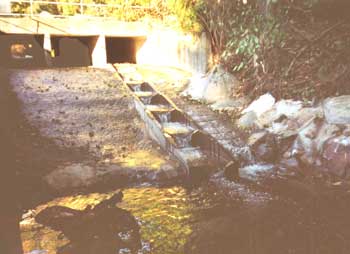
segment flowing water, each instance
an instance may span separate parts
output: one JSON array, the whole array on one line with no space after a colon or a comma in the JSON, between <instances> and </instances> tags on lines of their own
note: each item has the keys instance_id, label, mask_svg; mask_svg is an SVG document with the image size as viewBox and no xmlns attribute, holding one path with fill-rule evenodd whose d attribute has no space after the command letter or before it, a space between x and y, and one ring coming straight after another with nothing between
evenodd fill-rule
<instances>
[{"instance_id":1,"label":"flowing water","mask_svg":"<svg viewBox=\"0 0 350 254\"><path fill-rule=\"evenodd\" d=\"M216 209L222 210L224 203L212 198L216 195L211 196L205 191L199 190L191 191L181 187L162 188L150 187L141 187L139 188L132 188L124 190L124 200L117 206L132 212L141 226L142 248L139 253L152 253L156 254L177 253L185 253L184 247L193 230L192 225L209 210ZM37 250L45 250L49 253L56 253L57 250L68 242L66 238L58 232L54 231L37 223L29 215L21 224L23 245L26 252ZM36 208L34 214L39 212L48 207L56 205L65 206L74 209L83 210L89 205L95 205L111 196L113 192L101 194L95 193L87 195L81 195L59 198ZM122 253L130 253L124 249Z\"/></svg>"},{"instance_id":2,"label":"flowing water","mask_svg":"<svg viewBox=\"0 0 350 254\"><path fill-rule=\"evenodd\" d=\"M142 249L137 253L144 254L181 254L185 253L216 254L268 254L281 253L314 254L349 253L350 246L349 242L350 234L349 205L338 200L316 200L310 199L300 203L288 199L276 197L259 206L251 206L246 204L237 196L236 200L224 201L221 196L202 187L187 189L182 186L162 188L144 186L144 187L124 189L124 200L117 205L131 212L136 218L141 226ZM68 241L60 232L56 232L37 223L30 216L21 223L23 245L26 252L43 250L53 254ZM95 205L114 194L111 192L102 194L97 193L59 198L36 208L36 212L53 205L60 205L82 210L88 205ZM114 253L131 253L124 249Z\"/></svg>"},{"instance_id":3,"label":"flowing water","mask_svg":"<svg viewBox=\"0 0 350 254\"><path fill-rule=\"evenodd\" d=\"M166 123L170 121L171 113L171 111L167 112L165 112L157 113L157 115L159 118L160 123Z\"/></svg>"}]
</instances>

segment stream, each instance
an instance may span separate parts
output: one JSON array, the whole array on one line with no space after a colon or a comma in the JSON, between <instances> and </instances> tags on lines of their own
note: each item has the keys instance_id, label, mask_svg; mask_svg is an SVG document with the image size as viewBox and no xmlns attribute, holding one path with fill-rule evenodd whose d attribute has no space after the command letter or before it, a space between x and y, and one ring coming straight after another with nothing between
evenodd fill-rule
<instances>
[{"instance_id":1,"label":"stream","mask_svg":"<svg viewBox=\"0 0 350 254\"><path fill-rule=\"evenodd\" d=\"M244 204L240 199L228 201L207 187L198 187L189 189L181 186L163 187L142 186L123 190L124 198L117 206L131 212L139 223L142 242L142 248L136 253L141 254L150 253L154 254L215 253L245 253L249 254L294 253L348 253L350 230L348 216L348 204L327 200L308 200L301 203L276 197L263 205L258 207L250 207ZM21 235L25 253L39 254L54 253L68 242L64 235L49 228L36 223L33 215L47 207L58 205L80 210L84 209L89 205L95 205L116 193L112 191L107 193L95 193L58 198L40 206L25 215L21 225ZM134 253L127 249L119 249L112 253ZM95 253L105 253L103 250Z\"/></svg>"}]
</instances>

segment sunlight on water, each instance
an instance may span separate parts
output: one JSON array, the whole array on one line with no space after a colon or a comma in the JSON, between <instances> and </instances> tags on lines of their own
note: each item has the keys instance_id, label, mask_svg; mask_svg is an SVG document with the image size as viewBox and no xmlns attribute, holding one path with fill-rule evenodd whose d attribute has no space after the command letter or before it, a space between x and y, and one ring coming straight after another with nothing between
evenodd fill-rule
<instances>
[{"instance_id":1,"label":"sunlight on water","mask_svg":"<svg viewBox=\"0 0 350 254\"><path fill-rule=\"evenodd\" d=\"M162 167L161 166L167 163L167 160L161 154L145 150L138 150L128 154L126 158L122 159L121 163L123 167L129 168L133 168L142 167L154 170L158 170Z\"/></svg>"},{"instance_id":2,"label":"sunlight on water","mask_svg":"<svg viewBox=\"0 0 350 254\"><path fill-rule=\"evenodd\" d=\"M191 213L190 211L191 205L185 190L182 188L159 189L155 188L143 188L141 189L129 189L124 192L124 200L121 207L131 211L136 218L142 223L141 230L142 239L150 243L152 249L152 253L157 254L177 253L179 254L184 253L183 247L192 231L190 224L188 222L191 217Z\"/></svg>"},{"instance_id":3,"label":"sunlight on water","mask_svg":"<svg viewBox=\"0 0 350 254\"><path fill-rule=\"evenodd\" d=\"M192 226L191 222L198 216L197 211L211 207L211 199L191 193L189 193L182 187L163 188L149 187L142 187L138 188L124 189L124 199L118 206L132 212L141 225L141 235L144 249L141 253L163 254L172 253L180 254L184 253L184 246L192 232ZM55 254L58 248L66 244L69 241L60 233L45 227L35 222L32 215L21 222L22 239L25 253L35 250L46 250L51 254ZM47 207L58 205L80 210L84 209L89 205L94 206L102 201L111 197L116 192L102 193L94 193L87 195L82 195L70 196L56 199L43 205L37 207L32 214L33 215L38 213Z\"/></svg>"}]
</instances>

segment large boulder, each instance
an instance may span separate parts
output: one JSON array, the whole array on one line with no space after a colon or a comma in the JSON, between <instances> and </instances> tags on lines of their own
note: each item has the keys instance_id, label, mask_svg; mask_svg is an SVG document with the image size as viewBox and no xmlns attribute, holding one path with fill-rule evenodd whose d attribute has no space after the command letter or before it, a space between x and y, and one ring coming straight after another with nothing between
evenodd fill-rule
<instances>
[{"instance_id":1,"label":"large boulder","mask_svg":"<svg viewBox=\"0 0 350 254\"><path fill-rule=\"evenodd\" d=\"M258 117L259 117L264 113L270 110L272 110L271 109L275 103L275 98L270 94L268 93L261 96L256 100L251 103L247 108L242 111L243 114L245 114L252 111L255 112Z\"/></svg>"},{"instance_id":2,"label":"large boulder","mask_svg":"<svg viewBox=\"0 0 350 254\"><path fill-rule=\"evenodd\" d=\"M305 165L312 166L321 166L320 156L323 152L325 144L331 139L338 135L342 131L338 126L326 123L321 118L315 118L308 121L303 127L299 129L298 133L293 145L290 150L285 153L285 158L290 158L295 156L299 158Z\"/></svg>"},{"instance_id":3,"label":"large boulder","mask_svg":"<svg viewBox=\"0 0 350 254\"><path fill-rule=\"evenodd\" d=\"M234 93L235 90L238 89L239 83L237 79L231 74L224 70L224 68L220 66L217 66L205 76L196 76L192 78L188 88L183 92L183 95L188 96L195 100L203 101L207 103L213 103L230 99Z\"/></svg>"},{"instance_id":4,"label":"large boulder","mask_svg":"<svg viewBox=\"0 0 350 254\"><path fill-rule=\"evenodd\" d=\"M303 107L303 103L301 101L285 100L281 100L277 102L276 102L271 109L267 111L260 115L258 122L259 126L263 127L266 126L271 126L272 123L284 117L285 118L295 118Z\"/></svg>"},{"instance_id":5,"label":"large boulder","mask_svg":"<svg viewBox=\"0 0 350 254\"><path fill-rule=\"evenodd\" d=\"M328 123L335 124L350 124L350 95L346 95L337 97L331 98L329 98L325 100L323 105L325 116L326 119Z\"/></svg>"},{"instance_id":6,"label":"large boulder","mask_svg":"<svg viewBox=\"0 0 350 254\"><path fill-rule=\"evenodd\" d=\"M275 98L270 94L268 93L261 96L250 104L249 106L242 111L242 116L237 120L236 124L237 124L239 128L246 129L256 127L258 127L258 118L264 113L272 109L272 108L275 103Z\"/></svg>"}]
</instances>

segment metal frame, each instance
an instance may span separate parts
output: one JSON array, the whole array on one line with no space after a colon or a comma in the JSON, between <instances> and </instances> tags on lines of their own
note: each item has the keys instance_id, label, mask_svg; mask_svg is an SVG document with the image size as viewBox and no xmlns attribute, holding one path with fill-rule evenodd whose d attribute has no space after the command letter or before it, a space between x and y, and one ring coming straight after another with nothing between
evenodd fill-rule
<instances>
[{"instance_id":1,"label":"metal frame","mask_svg":"<svg viewBox=\"0 0 350 254\"><path fill-rule=\"evenodd\" d=\"M84 7L91 7L102 8L104 9L112 7L113 8L122 8L125 6L118 4L102 4L88 3L84 3L84 0L78 0L81 2L57 2L53 1L33 0L11 0L8 2L13 3L29 3L30 5L30 13L0 13L0 16L29 16L31 17L36 16L40 16L40 14L36 14L35 15L33 6L36 4L56 5L56 6L60 5L67 6L79 6L80 8L80 15L84 15ZM154 7L134 6L130 6L129 8L137 10L149 10L154 9ZM70 17L73 15L51 15L54 17ZM87 15L85 16L98 18L101 16L95 16Z\"/></svg>"}]
</instances>

